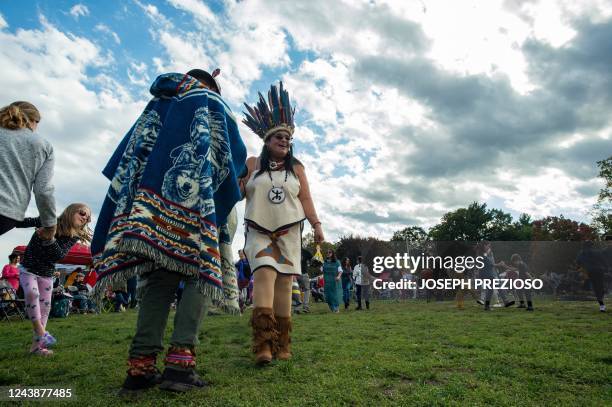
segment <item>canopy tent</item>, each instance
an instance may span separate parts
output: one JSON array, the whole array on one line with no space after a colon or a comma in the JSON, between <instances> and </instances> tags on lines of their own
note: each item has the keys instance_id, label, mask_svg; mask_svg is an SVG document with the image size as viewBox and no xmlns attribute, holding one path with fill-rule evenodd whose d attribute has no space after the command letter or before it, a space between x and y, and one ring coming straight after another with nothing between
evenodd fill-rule
<instances>
[{"instance_id":1,"label":"canopy tent","mask_svg":"<svg viewBox=\"0 0 612 407\"><path fill-rule=\"evenodd\" d=\"M57 263L73 265L90 266L92 263L92 257L90 247L78 243L74 245L66 256ZM18 246L14 248L13 253L23 256L27 246Z\"/></svg>"}]
</instances>

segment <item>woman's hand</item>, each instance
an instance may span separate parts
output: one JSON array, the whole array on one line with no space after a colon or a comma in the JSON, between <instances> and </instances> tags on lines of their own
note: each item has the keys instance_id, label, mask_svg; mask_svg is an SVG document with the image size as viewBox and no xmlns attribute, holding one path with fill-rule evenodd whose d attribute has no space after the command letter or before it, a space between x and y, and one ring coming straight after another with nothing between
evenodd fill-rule
<instances>
[{"instance_id":1,"label":"woman's hand","mask_svg":"<svg viewBox=\"0 0 612 407\"><path fill-rule=\"evenodd\" d=\"M316 223L314 227L314 239L315 243L322 243L324 240L324 234L322 228L321 223Z\"/></svg>"},{"instance_id":2,"label":"woman's hand","mask_svg":"<svg viewBox=\"0 0 612 407\"><path fill-rule=\"evenodd\" d=\"M53 239L55 235L56 231L56 226L53 226L49 227L43 227L36 229L36 233L41 238L39 239L48 241Z\"/></svg>"}]
</instances>

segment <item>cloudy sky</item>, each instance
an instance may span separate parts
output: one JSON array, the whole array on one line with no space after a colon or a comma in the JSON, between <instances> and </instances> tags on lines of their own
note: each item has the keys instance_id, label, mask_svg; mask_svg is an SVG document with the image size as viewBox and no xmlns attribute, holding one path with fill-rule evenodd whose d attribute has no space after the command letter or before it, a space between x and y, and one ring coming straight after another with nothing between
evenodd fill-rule
<instances>
[{"instance_id":1,"label":"cloudy sky","mask_svg":"<svg viewBox=\"0 0 612 407\"><path fill-rule=\"evenodd\" d=\"M349 233L389 238L394 231L410 225L433 226L445 212L479 201L514 214L526 212L536 217L559 214L589 222L589 211L603 182L597 179L595 162L612 154L612 1L589 1L448 1L444 0L398 1L130 0L101 1L25 0L0 2L0 105L26 99L41 109L40 135L53 143L57 159L55 180L58 210L75 201L88 202L96 216L109 184L100 172L119 141L137 117L149 98L148 87L158 74L168 72L184 72L191 68L221 69L220 81L226 100L240 118L242 101L254 102L257 91L265 91L274 80L283 79L297 107L296 155L305 163L313 195L329 241ZM31 231L14 231L0 237L0 252L7 254L14 245L27 242ZM243 126L240 131L251 155L259 153L261 141ZM236 249L244 243L240 232L235 242ZM28 213L37 214L33 204Z\"/></svg>"}]
</instances>

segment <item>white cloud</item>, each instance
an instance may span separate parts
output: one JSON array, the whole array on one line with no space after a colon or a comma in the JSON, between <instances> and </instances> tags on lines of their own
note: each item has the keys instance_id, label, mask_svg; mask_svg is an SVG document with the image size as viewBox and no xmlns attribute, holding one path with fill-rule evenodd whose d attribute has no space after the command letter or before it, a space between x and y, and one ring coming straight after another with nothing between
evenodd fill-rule
<instances>
[{"instance_id":1,"label":"white cloud","mask_svg":"<svg viewBox=\"0 0 612 407\"><path fill-rule=\"evenodd\" d=\"M108 35L112 37L116 44L121 44L121 42L120 38L117 33L110 29L107 25L99 23L94 28L94 30Z\"/></svg>"},{"instance_id":2,"label":"white cloud","mask_svg":"<svg viewBox=\"0 0 612 407\"><path fill-rule=\"evenodd\" d=\"M397 84L388 85L372 71L367 79L358 74L355 67L367 58L391 57L406 61L421 59L450 79L469 78L494 86L509 82L517 99L537 89L527 71L529 63L522 47L526 39L542 41L561 50L577 35L572 25L579 17L601 22L612 15L612 5L605 1L471 2L458 3L439 0L420 2L380 2L342 1L280 2L260 0L222 2L227 12L217 15L201 0L168 0L166 4L190 16L195 24L179 24L153 4L133 0L150 23L149 31L158 46L148 62L130 61L125 66L129 83L143 89L157 73L201 68L211 70L220 66L224 99L238 107L256 90L266 93L268 84L252 85L271 72L283 80L297 108L296 154L306 167L315 202L330 241L350 233L388 238L394 230L412 223L432 227L443 213L474 201L503 202L505 211L530 212L536 217L562 212L587 219L581 208L589 208L593 200L583 191L592 189L594 181L575 178L567 169L543 164L532 175L515 169L524 165L524 152L509 150L497 163L499 171L461 176L451 172L426 177L406 163L418 156L432 158L425 165L450 169L451 161L471 160L470 149L439 117L427 97L411 96L401 88L409 78L400 77ZM98 174L122 134L130 127L144 103L145 95L134 95L113 76L112 54L101 44L59 30L42 19L40 30L0 31L3 103L19 98L32 100L42 110L41 134L48 136L58 150L58 208L77 198L98 207L109 183ZM600 129L579 129L559 137L559 150L570 150L595 136L608 137L610 124ZM240 129L250 155L259 154L261 140L240 123ZM122 45L119 38L103 21L95 27ZM75 19L89 14L88 8L71 11ZM0 14L0 30L9 26ZM240 230L234 248L243 244ZM448 155L435 154L438 148L448 150ZM479 154L492 154L485 144ZM239 204L239 213L244 213L244 203Z\"/></svg>"},{"instance_id":3,"label":"white cloud","mask_svg":"<svg viewBox=\"0 0 612 407\"><path fill-rule=\"evenodd\" d=\"M116 80L105 74L92 75L91 70L107 68L111 62L101 49L88 39L61 32L40 16L41 29L19 30L15 33L0 32L0 64L3 68L0 85L4 90L0 96L0 105L5 105L15 100L26 100L32 102L42 112L38 133L53 144L56 156L55 177L57 207L59 212L70 202L84 202L92 207L94 215L98 212L109 183L101 174L101 170L120 139L142 110L144 101L134 100L126 90ZM6 253L17 242L27 243L31 231L15 231L0 237L0 252ZM30 217L38 214L33 201L28 210Z\"/></svg>"},{"instance_id":4,"label":"white cloud","mask_svg":"<svg viewBox=\"0 0 612 407\"><path fill-rule=\"evenodd\" d=\"M76 19L77 19L82 16L87 16L91 13L90 12L87 6L84 5L79 3L75 5L70 9L69 13Z\"/></svg>"},{"instance_id":5,"label":"white cloud","mask_svg":"<svg viewBox=\"0 0 612 407\"><path fill-rule=\"evenodd\" d=\"M557 216L561 214L559 203L563 203L563 214L573 219L585 219L595 200L594 196L586 197L577 192L577 188L584 186L600 186L598 180L583 181L575 178L560 169L554 168L543 168L539 173L529 176L518 176L513 171L506 169L498 174L499 178L513 183L516 188L513 192L493 187L490 190L491 195L502 199L506 207L517 212L525 212L531 215L534 220L548 216Z\"/></svg>"},{"instance_id":6,"label":"white cloud","mask_svg":"<svg viewBox=\"0 0 612 407\"><path fill-rule=\"evenodd\" d=\"M198 21L203 24L208 24L216 19L216 17L210 9L202 2L198 0L168 0L169 3L174 7L193 14Z\"/></svg>"},{"instance_id":7,"label":"white cloud","mask_svg":"<svg viewBox=\"0 0 612 407\"><path fill-rule=\"evenodd\" d=\"M145 4L138 0L134 0L134 3L138 5L145 13L149 19L157 25L162 26L168 28L172 26L172 24L168 18L161 13L155 5L149 4Z\"/></svg>"},{"instance_id":8,"label":"white cloud","mask_svg":"<svg viewBox=\"0 0 612 407\"><path fill-rule=\"evenodd\" d=\"M2 15L1 13L0 16L0 29L3 29L8 27L8 24Z\"/></svg>"},{"instance_id":9,"label":"white cloud","mask_svg":"<svg viewBox=\"0 0 612 407\"><path fill-rule=\"evenodd\" d=\"M191 14L198 23L194 30L186 32L182 31L170 24L161 25L154 33L155 37L164 48L168 56L168 62L161 64L156 63L160 71L173 70L183 71L196 67L207 70L221 68L221 74L218 79L222 88L224 98L233 104L241 104L249 90L250 84L261 76L262 69L288 66L290 61L287 54L288 46L285 34L281 28L267 23L245 18L234 18L232 12L227 12L231 19L222 19L215 17L203 3L193 0L173 0L169 3L176 8ZM235 7L230 3L228 7Z\"/></svg>"},{"instance_id":10,"label":"white cloud","mask_svg":"<svg viewBox=\"0 0 612 407\"><path fill-rule=\"evenodd\" d=\"M139 63L131 62L130 67L127 71L128 78L132 84L142 86L148 86L150 81L150 77L148 74L148 66L143 62Z\"/></svg>"}]
</instances>

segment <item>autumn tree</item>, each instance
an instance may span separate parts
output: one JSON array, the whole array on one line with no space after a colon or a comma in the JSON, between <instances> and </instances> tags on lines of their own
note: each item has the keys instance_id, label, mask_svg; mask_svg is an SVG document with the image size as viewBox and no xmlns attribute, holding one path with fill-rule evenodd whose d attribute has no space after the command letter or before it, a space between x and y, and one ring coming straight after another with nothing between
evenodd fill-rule
<instances>
[{"instance_id":1,"label":"autumn tree","mask_svg":"<svg viewBox=\"0 0 612 407\"><path fill-rule=\"evenodd\" d=\"M562 214L558 217L554 216L550 216L533 222L533 240L540 241L573 241L594 240L598 239L597 231L592 227L584 223L565 218Z\"/></svg>"}]
</instances>

